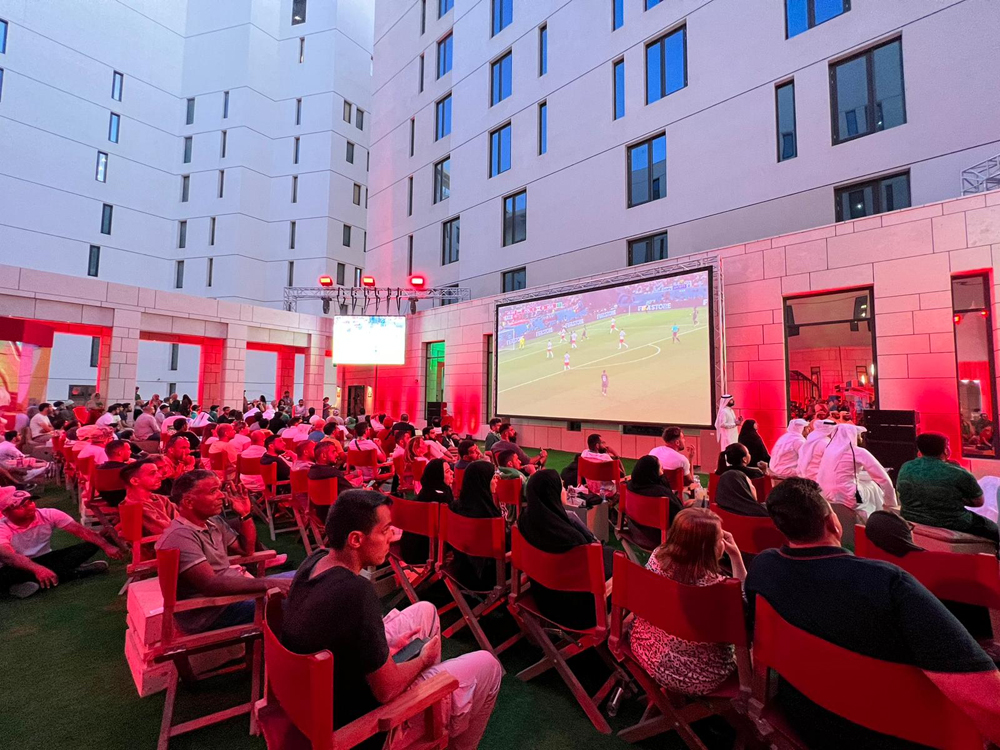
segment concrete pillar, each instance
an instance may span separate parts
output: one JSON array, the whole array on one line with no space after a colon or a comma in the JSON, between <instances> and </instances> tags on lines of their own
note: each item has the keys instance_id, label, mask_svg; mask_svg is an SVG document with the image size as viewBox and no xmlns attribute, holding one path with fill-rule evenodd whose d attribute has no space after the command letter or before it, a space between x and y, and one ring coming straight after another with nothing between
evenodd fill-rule
<instances>
[{"instance_id":1,"label":"concrete pillar","mask_svg":"<svg viewBox=\"0 0 1000 750\"><path fill-rule=\"evenodd\" d=\"M276 383L275 394L275 399L280 399L286 390L293 395L294 389L295 350L291 349L282 348L277 353Z\"/></svg>"},{"instance_id":2,"label":"concrete pillar","mask_svg":"<svg viewBox=\"0 0 1000 750\"><path fill-rule=\"evenodd\" d=\"M315 407L320 414L323 396L329 396L332 404L336 405L336 394L327 392L327 386L325 382L325 362L326 354L332 344L331 337L326 333L314 332L309 335L309 344L305 353L303 395L307 407Z\"/></svg>"},{"instance_id":3,"label":"concrete pillar","mask_svg":"<svg viewBox=\"0 0 1000 750\"><path fill-rule=\"evenodd\" d=\"M221 396L219 404L242 410L245 385L247 326L230 323L228 327L227 336L222 346L220 388Z\"/></svg>"},{"instance_id":4,"label":"concrete pillar","mask_svg":"<svg viewBox=\"0 0 1000 750\"><path fill-rule=\"evenodd\" d=\"M223 405L222 375L224 340L220 339L208 339L201 345L200 360L199 387L199 404L207 409L212 405Z\"/></svg>"},{"instance_id":5,"label":"concrete pillar","mask_svg":"<svg viewBox=\"0 0 1000 750\"><path fill-rule=\"evenodd\" d=\"M119 402L132 403L136 389L141 312L124 309L115 309L113 327L101 337L98 380L100 391L106 404Z\"/></svg>"}]
</instances>

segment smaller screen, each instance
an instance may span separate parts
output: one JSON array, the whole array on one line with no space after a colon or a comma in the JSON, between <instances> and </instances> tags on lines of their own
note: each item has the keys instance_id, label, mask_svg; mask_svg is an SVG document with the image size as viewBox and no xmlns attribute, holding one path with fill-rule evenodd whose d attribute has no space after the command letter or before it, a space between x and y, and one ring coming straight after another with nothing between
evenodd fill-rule
<instances>
[{"instance_id":1,"label":"smaller screen","mask_svg":"<svg viewBox=\"0 0 1000 750\"><path fill-rule=\"evenodd\" d=\"M333 364L402 365L405 359L406 335L405 316L335 316L333 334L332 358Z\"/></svg>"}]
</instances>

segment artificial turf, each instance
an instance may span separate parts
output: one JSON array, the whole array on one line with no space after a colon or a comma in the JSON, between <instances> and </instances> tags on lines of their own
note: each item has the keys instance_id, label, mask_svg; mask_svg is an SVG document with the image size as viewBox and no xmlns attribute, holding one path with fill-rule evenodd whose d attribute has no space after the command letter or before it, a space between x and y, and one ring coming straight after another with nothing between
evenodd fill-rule
<instances>
[{"instance_id":1,"label":"artificial turf","mask_svg":"<svg viewBox=\"0 0 1000 750\"><path fill-rule=\"evenodd\" d=\"M139 699L124 659L125 597L116 595L124 579L124 563L112 562L109 574L64 584L25 600L0 598L0 674L4 674L3 708L0 712L0 747L15 750L51 750L58 747L79 750L139 750L156 747L164 693ZM541 651L523 640L502 655L507 672L491 721L480 747L486 750L520 748L544 750L578 750L582 748L624 748L629 746L615 737L597 733L554 671L523 684L514 674L539 658ZM226 675L179 692L175 722L247 700L249 679ZM248 718L240 717L172 740L174 750L264 750L264 739L248 736ZM719 719L707 719L696 726L710 750L729 750L734 732ZM570 662L591 692L604 680L606 667L586 652ZM615 732L637 721L642 708L635 698L624 700L618 716L609 720ZM289 555L289 568L301 562L305 553L293 534L284 534L271 546ZM476 648L467 628L442 644L445 659ZM76 514L69 493L53 487L38 503ZM503 610L492 614L484 625L488 635L513 632L513 622ZM634 747L671 750L685 747L673 733L642 742ZM548 465L559 470L569 461L570 454L551 452ZM74 540L57 533L63 545ZM259 535L266 541L266 529L258 527Z\"/></svg>"}]
</instances>

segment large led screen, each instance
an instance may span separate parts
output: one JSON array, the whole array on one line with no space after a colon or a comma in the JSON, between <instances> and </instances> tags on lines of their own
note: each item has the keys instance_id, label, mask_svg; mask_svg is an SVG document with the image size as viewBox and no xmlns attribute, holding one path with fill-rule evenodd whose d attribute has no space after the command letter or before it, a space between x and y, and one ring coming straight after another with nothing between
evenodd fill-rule
<instances>
[{"instance_id":1,"label":"large led screen","mask_svg":"<svg viewBox=\"0 0 1000 750\"><path fill-rule=\"evenodd\" d=\"M375 365L404 365L406 341L405 316L335 316L334 321L332 349L332 360L334 364Z\"/></svg>"}]
</instances>

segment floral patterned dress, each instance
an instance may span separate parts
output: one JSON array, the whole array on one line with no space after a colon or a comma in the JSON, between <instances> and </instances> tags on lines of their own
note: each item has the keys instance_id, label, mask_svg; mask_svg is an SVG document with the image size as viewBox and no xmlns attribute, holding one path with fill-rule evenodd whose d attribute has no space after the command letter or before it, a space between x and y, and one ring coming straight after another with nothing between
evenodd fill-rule
<instances>
[{"instance_id":1,"label":"floral patterned dress","mask_svg":"<svg viewBox=\"0 0 1000 750\"><path fill-rule=\"evenodd\" d=\"M715 691L728 678L735 668L735 651L732 644L696 643L669 634L636 616L631 632L631 648L637 660L658 683L675 692L691 695L704 695ZM708 586L727 580L723 575L708 574L693 585ZM658 574L670 577L669 570L661 569L654 554L648 561L646 568Z\"/></svg>"}]
</instances>

